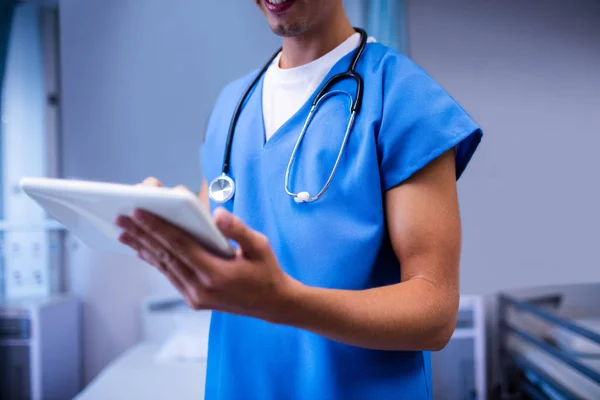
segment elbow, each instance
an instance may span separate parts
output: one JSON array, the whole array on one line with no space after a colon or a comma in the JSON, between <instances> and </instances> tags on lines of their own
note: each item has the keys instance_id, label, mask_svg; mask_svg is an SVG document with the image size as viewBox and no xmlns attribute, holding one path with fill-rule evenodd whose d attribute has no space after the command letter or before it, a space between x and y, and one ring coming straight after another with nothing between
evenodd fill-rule
<instances>
[{"instance_id":1,"label":"elbow","mask_svg":"<svg viewBox=\"0 0 600 400\"><path fill-rule=\"evenodd\" d=\"M424 350L437 352L442 350L446 347L450 340L454 332L455 321L454 319L453 323L449 323L444 327L431 334L424 345Z\"/></svg>"},{"instance_id":2,"label":"elbow","mask_svg":"<svg viewBox=\"0 0 600 400\"><path fill-rule=\"evenodd\" d=\"M417 337L413 339L411 344L407 346L405 342L401 349L403 350L416 351L430 351L435 352L443 350L447 346L453 335L456 323L456 318L451 319L445 319L445 321L438 321L438 323L427 328L421 329Z\"/></svg>"},{"instance_id":3,"label":"elbow","mask_svg":"<svg viewBox=\"0 0 600 400\"><path fill-rule=\"evenodd\" d=\"M440 312L434 322L426 330L426 334L422 334L422 342L420 347L425 351L441 351L447 346L454 333L456 326L458 314L458 302L453 302L452 306L444 307L444 310Z\"/></svg>"}]
</instances>

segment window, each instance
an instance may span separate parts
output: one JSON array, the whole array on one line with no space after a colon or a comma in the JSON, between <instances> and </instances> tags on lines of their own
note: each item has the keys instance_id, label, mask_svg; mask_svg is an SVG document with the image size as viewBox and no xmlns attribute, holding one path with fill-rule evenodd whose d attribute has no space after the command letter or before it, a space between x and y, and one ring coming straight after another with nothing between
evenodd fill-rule
<instances>
[{"instance_id":1,"label":"window","mask_svg":"<svg viewBox=\"0 0 600 400\"><path fill-rule=\"evenodd\" d=\"M40 207L19 190L19 180L25 176L58 176L57 150L59 121L57 108L58 68L57 10L30 3L21 3L13 9L1 98L0 159L0 295L11 298L29 296L45 296L61 290L61 274L60 270L63 238L61 227L48 218Z\"/></svg>"}]
</instances>

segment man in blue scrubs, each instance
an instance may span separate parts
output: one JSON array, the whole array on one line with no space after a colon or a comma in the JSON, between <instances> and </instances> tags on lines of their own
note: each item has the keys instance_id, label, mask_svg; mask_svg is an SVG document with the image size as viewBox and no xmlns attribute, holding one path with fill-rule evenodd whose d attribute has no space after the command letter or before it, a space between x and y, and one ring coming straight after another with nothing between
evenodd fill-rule
<instances>
[{"instance_id":1,"label":"man in blue scrubs","mask_svg":"<svg viewBox=\"0 0 600 400\"><path fill-rule=\"evenodd\" d=\"M209 253L179 229L140 210L117 221L124 230L120 240L137 250L140 257L161 270L194 309L214 309L211 326L206 391L206 399L431 399L429 351L443 349L454 331L458 307L461 230L456 184L480 141L481 131L474 121L437 83L409 59L371 38L355 69L365 81L364 101L331 185L320 199L312 203L298 203L284 191L284 178L289 159L317 91L332 75L346 71L360 39L348 20L340 0L255 0L275 33L282 37L283 47L245 103L233 139L230 176L236 183L235 197L221 206L209 200L205 180L199 197L214 213L216 224L238 247L235 259L224 260ZM334 96L324 104L313 120L296 159L290 183L293 191L318 192L329 176L341 144L348 118L347 97ZM202 151L203 169L208 180L220 175L228 128L234 108L258 70L228 84L221 92L209 122ZM334 88L354 94L354 83L348 79ZM145 184L160 185L156 179L148 178Z\"/></svg>"}]
</instances>

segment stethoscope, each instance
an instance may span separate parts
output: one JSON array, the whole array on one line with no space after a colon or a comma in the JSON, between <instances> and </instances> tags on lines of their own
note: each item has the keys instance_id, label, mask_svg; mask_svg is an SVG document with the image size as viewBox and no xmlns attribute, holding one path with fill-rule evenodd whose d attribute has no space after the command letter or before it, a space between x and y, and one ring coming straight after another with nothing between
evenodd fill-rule
<instances>
[{"instance_id":1,"label":"stethoscope","mask_svg":"<svg viewBox=\"0 0 600 400\"><path fill-rule=\"evenodd\" d=\"M362 104L363 88L363 81L361 77L355 70L359 59L363 52L367 42L367 34L363 29L355 28L361 37L360 43L346 72L337 74L327 81L318 93L312 104L311 109L294 147L286 170L284 187L287 194L292 197L298 203L309 203L320 199L329 187L340 162L342 154L345 148L357 114L360 110ZM349 122L333 168L324 186L316 195L311 197L310 193L306 191L301 191L297 193L292 192L289 187L290 179L290 172L295 160L298 149L315 114L321 102L327 98L336 94L343 94L349 96L351 102ZM226 142L224 158L221 175L217 177L210 183L208 193L211 200L220 203L224 203L232 199L235 193L235 183L229 175L231 150L235 128L244 103L258 82L281 51L281 48L272 56L249 86L236 106L230 125ZM356 82L356 92L354 98L348 93L340 90L327 92L334 84L347 78L352 79Z\"/></svg>"}]
</instances>

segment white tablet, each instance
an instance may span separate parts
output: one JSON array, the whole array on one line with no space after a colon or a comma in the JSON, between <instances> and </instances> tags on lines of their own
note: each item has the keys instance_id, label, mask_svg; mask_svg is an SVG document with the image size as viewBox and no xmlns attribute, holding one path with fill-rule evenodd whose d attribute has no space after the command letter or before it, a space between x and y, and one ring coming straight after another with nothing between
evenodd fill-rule
<instances>
[{"instance_id":1,"label":"white tablet","mask_svg":"<svg viewBox=\"0 0 600 400\"><path fill-rule=\"evenodd\" d=\"M142 209L158 216L184 230L194 237L201 245L223 257L231 257L234 253L233 247L217 228L210 214L195 195L186 191L164 188L107 183L44 178L23 178L20 184L25 193L36 201L54 218L91 248L102 251L111 251L131 253L131 249L119 242L118 238L122 232L115 222L119 215L131 215L135 209Z\"/></svg>"}]
</instances>

